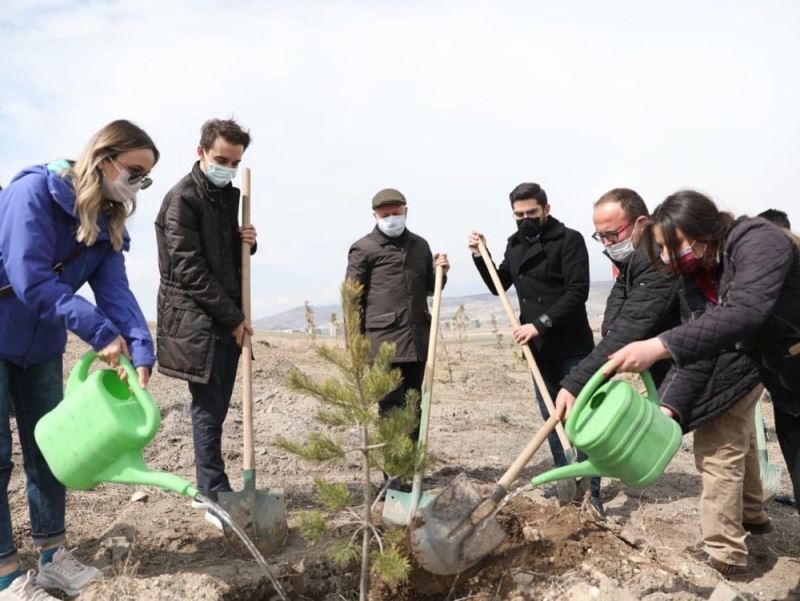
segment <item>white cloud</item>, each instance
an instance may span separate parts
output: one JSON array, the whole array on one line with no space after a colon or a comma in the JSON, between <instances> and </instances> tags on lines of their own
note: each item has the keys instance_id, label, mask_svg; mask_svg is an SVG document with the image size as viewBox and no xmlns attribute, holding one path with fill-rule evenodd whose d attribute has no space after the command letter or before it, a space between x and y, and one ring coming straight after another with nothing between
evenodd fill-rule
<instances>
[{"instance_id":1,"label":"white cloud","mask_svg":"<svg viewBox=\"0 0 800 601\"><path fill-rule=\"evenodd\" d=\"M800 84L794 75L799 54L800 7L794 2L733 3L673 2L662 6L637 2L391 2L166 2L122 0L103 2L43 1L12 4L0 21L0 52L9 59L0 65L0 182L6 182L22 166L60 156L74 156L97 127L116 117L128 117L146 128L162 150L162 160L130 226L135 243L128 261L133 286L149 316L154 316L156 253L152 223L164 193L191 167L200 124L208 117L234 115L253 130L254 144L244 157L253 171L253 219L260 231L260 249L254 260L254 311L259 316L308 301L322 303L336 300L349 245L372 227L368 199L383 186L403 189L410 201L410 227L450 254L453 266L448 293L482 289L464 244L471 228L483 229L496 256L512 228L507 192L522 180L539 181L548 191L555 215L587 235L595 279L605 279L609 265L591 240L590 203L609 188L622 185L638 189L652 206L677 187L699 186L735 212L755 213L769 206L783 208L799 224L800 216L791 200L800 168Z\"/></svg>"}]
</instances>

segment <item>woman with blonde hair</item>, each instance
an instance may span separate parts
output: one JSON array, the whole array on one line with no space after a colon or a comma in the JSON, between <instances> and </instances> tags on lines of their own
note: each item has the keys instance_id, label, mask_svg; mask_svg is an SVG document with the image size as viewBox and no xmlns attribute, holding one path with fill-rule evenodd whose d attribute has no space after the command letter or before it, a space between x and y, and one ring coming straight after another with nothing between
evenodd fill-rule
<instances>
[{"instance_id":1,"label":"woman with blonde hair","mask_svg":"<svg viewBox=\"0 0 800 601\"><path fill-rule=\"evenodd\" d=\"M63 397L62 359L69 329L91 346L105 362L118 368L120 355L131 358L143 386L147 385L155 359L147 322L129 287L123 254L130 247L125 222L135 209L137 192L152 183L148 175L160 155L150 136L131 122L118 119L98 131L76 163L63 160L23 169L0 194L0 600L54 599L42 589L55 587L73 596L101 574L96 568L81 564L65 546L65 489L52 474L35 443L33 433L38 420L57 405ZM16 416L26 475L32 538L40 553L37 572L22 573L18 564L7 491L13 465L10 421L11 409ZM75 293L87 282L93 290L96 306Z\"/></svg>"}]
</instances>

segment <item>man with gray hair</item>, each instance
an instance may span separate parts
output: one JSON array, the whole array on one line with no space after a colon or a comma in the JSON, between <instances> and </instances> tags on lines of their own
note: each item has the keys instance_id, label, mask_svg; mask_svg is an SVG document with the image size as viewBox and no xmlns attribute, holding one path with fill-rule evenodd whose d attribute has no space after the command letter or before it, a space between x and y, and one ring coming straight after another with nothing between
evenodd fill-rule
<instances>
[{"instance_id":1,"label":"man with gray hair","mask_svg":"<svg viewBox=\"0 0 800 601\"><path fill-rule=\"evenodd\" d=\"M426 240L406 228L406 221L408 210L406 198L397 189L387 188L379 191L373 198L371 205L376 224L371 232L354 243L349 250L346 277L365 286L362 298L363 314L362 329L371 343L370 359L374 359L381 344L387 342L396 344L396 353L392 367L401 370L403 379L400 386L380 401L379 410L382 415L395 408L404 406L406 392L411 389L420 390L424 374L431 320L427 299L434 292L435 266L442 265L445 275L449 269L447 255L443 253L433 255ZM415 442L418 437L419 422L411 437Z\"/></svg>"}]
</instances>

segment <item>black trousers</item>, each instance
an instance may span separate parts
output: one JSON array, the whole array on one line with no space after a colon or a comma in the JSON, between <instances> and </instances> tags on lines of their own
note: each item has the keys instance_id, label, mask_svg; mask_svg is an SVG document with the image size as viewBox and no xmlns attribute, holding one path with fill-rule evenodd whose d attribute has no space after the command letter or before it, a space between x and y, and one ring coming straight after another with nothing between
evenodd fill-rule
<instances>
[{"instance_id":1,"label":"black trousers","mask_svg":"<svg viewBox=\"0 0 800 601\"><path fill-rule=\"evenodd\" d=\"M189 390L192 396L191 413L195 455L197 490L215 500L218 492L231 491L221 450L222 429L229 407L236 376L241 350L232 336L223 336L216 339L210 378L208 384L189 383Z\"/></svg>"},{"instance_id":2,"label":"black trousers","mask_svg":"<svg viewBox=\"0 0 800 601\"><path fill-rule=\"evenodd\" d=\"M792 484L795 504L800 512L800 416L794 416L775 407L774 413L775 427L777 436L789 473Z\"/></svg>"},{"instance_id":3,"label":"black trousers","mask_svg":"<svg viewBox=\"0 0 800 601\"><path fill-rule=\"evenodd\" d=\"M413 389L420 393L424 376L425 362L404 362L392 364L392 368L401 370L403 379L400 385L386 396L379 403L379 414L384 415L391 410L395 408L401 408L405 406L405 395L408 390ZM414 442L418 441L420 422L420 412L418 409L417 418L417 426L411 434L411 437Z\"/></svg>"}]
</instances>

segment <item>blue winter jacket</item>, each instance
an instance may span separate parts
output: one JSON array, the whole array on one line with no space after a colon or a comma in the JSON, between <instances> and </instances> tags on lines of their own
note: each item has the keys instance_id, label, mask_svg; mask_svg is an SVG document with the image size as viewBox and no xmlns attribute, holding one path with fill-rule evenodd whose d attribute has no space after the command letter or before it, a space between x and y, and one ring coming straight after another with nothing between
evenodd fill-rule
<instances>
[{"instance_id":1,"label":"blue winter jacket","mask_svg":"<svg viewBox=\"0 0 800 601\"><path fill-rule=\"evenodd\" d=\"M68 330L72 331L96 350L104 348L120 334L126 339L136 367L144 366L152 368L155 362L152 339L145 318L129 287L123 253L112 249L106 218L99 220L100 232L97 242L88 248L75 241L79 219L74 215L75 195L70 181L58 173L68 166L64 160L47 165L38 165L22 170L0 194L0 288L10 284L13 294L0 296L0 359L25 367L58 357L65 351ZM87 281L94 292L97 306L75 293ZM53 271L53 265L72 256L59 275ZM129 238L125 231L123 251L129 250ZM77 256L72 255L80 245L82 249Z\"/></svg>"}]
</instances>

